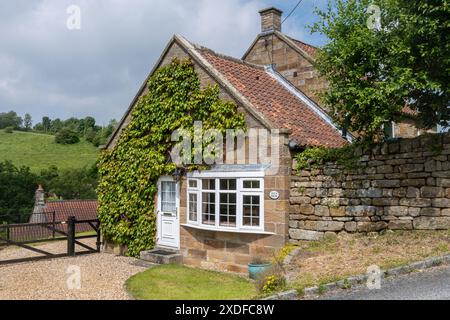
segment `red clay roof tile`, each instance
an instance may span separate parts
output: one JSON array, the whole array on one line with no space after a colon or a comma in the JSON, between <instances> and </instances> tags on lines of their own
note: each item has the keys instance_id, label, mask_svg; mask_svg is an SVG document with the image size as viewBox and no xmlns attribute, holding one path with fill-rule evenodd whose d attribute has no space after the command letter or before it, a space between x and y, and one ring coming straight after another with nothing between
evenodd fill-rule
<instances>
[{"instance_id":1,"label":"red clay roof tile","mask_svg":"<svg viewBox=\"0 0 450 320\"><path fill-rule=\"evenodd\" d=\"M67 200L63 201L53 201L47 202L44 211L49 214L55 212L56 221L67 221L68 217L73 216L78 220L90 220L97 219L97 200Z\"/></svg>"},{"instance_id":2,"label":"red clay roof tile","mask_svg":"<svg viewBox=\"0 0 450 320\"><path fill-rule=\"evenodd\" d=\"M196 50L242 94L261 113L281 129L291 129L292 133L291 137L302 146L316 146L339 147L345 145L346 141L342 138L340 133L331 125L323 119L310 107L304 103L261 67L252 65L237 59L226 57L218 54L206 48L197 48Z\"/></svg>"}]
</instances>

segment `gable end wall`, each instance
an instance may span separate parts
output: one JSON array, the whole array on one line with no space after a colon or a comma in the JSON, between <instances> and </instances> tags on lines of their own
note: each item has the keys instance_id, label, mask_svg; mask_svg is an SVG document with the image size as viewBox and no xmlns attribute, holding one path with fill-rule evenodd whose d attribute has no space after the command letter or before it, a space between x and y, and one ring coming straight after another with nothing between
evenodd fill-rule
<instances>
[{"instance_id":1,"label":"gable end wall","mask_svg":"<svg viewBox=\"0 0 450 320\"><path fill-rule=\"evenodd\" d=\"M285 42L281 40L278 36L269 34L265 36L261 36L247 54L244 61L260 65L266 65L275 64L275 69L297 88L309 96L315 101L319 101L317 93L326 88L326 81L319 77L318 73L310 61L309 61ZM271 58L273 51L273 59ZM273 49L272 48L273 41Z\"/></svg>"}]
</instances>

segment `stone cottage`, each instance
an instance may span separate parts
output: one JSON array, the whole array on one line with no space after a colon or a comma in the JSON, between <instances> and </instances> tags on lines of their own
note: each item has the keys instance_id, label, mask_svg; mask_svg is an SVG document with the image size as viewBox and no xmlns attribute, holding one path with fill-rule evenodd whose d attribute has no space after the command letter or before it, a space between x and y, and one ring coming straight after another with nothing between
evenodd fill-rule
<instances>
[{"instance_id":1,"label":"stone cottage","mask_svg":"<svg viewBox=\"0 0 450 320\"><path fill-rule=\"evenodd\" d=\"M281 28L281 10L270 8L261 11L261 32L241 59L226 56L190 42L181 36L175 35L168 43L156 64L134 98L116 130L105 147L109 149L114 148L122 131L131 120L131 113L139 98L146 93L146 83L154 72L174 60L191 60L203 87L210 84L218 85L221 99L233 102L245 116L247 130L266 130L270 133L277 132L278 144L271 143L269 149L277 157L266 160L246 151L252 139L248 136L242 149L233 149L230 159L234 159L242 153L246 154L243 162L230 162L228 152L224 164L216 164L206 171L189 172L181 177L177 175L161 177L158 184L157 207L157 247L175 252L185 264L224 271L245 272L249 263L256 258L268 259L289 241L290 212L299 208L299 204L292 205L291 187L298 181L293 179L293 156L304 148L315 146L339 147L351 142L352 136L339 130L327 113L318 103L317 91L326 88L326 82L320 78L313 66L317 48L283 34ZM291 221L291 229L299 228L297 222L294 227Z\"/></svg>"},{"instance_id":2,"label":"stone cottage","mask_svg":"<svg viewBox=\"0 0 450 320\"><path fill-rule=\"evenodd\" d=\"M279 141L274 164L263 161L250 161L251 155L247 155L244 163L228 163L214 166L207 171L189 173L179 180L171 176L163 177L159 180L157 239L158 247L179 251L185 264L244 273L249 262L256 257L270 257L276 249L283 247L288 239L289 203L289 192L291 181L292 151L311 146L339 147L344 145L351 136L344 137L328 115L307 92L319 86L319 80L308 78L311 66L309 55L315 48L289 39L289 45L295 46L295 56L289 59L298 59L295 65L298 76L305 80L297 87L276 69L263 61L254 61L261 50L254 44L243 60L225 56L191 42L176 34L167 45L149 77L159 68L171 62L174 58L192 61L203 87L209 84L219 85L221 99L234 102L245 116L247 129L266 129L271 132L277 128ZM272 31L280 34L281 11L273 9L261 11L262 23L262 35ZM145 94L147 78L122 119L118 128L105 148L114 148L122 129L129 123L132 109L141 95ZM277 49L276 55L281 57L283 49Z\"/></svg>"}]
</instances>

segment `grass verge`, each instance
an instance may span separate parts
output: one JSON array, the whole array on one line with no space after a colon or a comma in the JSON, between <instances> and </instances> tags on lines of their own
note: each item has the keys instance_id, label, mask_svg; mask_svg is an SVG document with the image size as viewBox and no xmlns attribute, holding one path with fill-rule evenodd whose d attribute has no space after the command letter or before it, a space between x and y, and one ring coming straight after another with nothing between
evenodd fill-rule
<instances>
[{"instance_id":1,"label":"grass verge","mask_svg":"<svg viewBox=\"0 0 450 320\"><path fill-rule=\"evenodd\" d=\"M289 287L297 289L301 294L306 287L319 286L344 279L354 275L365 274L369 266L376 265L383 270L402 266L429 258L444 255L450 253L450 231L397 231L386 233L382 235L374 235L370 236L354 234L347 234L336 237L314 242L300 242L298 246L300 250L298 255L293 259L287 269L290 274L291 281Z\"/></svg>"},{"instance_id":2,"label":"grass verge","mask_svg":"<svg viewBox=\"0 0 450 320\"><path fill-rule=\"evenodd\" d=\"M252 299L256 297L255 285L247 279L235 275L193 268L180 265L163 265L151 268L128 279L126 283L126 288L133 297L139 300L231 300Z\"/></svg>"}]
</instances>

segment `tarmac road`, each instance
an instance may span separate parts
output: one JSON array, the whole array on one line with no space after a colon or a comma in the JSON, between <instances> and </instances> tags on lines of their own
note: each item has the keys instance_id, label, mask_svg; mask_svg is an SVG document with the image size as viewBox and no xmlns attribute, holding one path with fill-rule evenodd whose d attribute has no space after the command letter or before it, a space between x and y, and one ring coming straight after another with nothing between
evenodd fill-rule
<instances>
[{"instance_id":1,"label":"tarmac road","mask_svg":"<svg viewBox=\"0 0 450 320\"><path fill-rule=\"evenodd\" d=\"M347 290L341 290L329 293L319 298L321 300L450 300L450 266L429 269L425 271L413 273L394 278L383 279L380 290L370 290L366 287Z\"/></svg>"}]
</instances>

